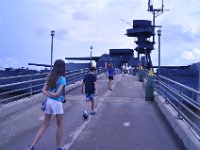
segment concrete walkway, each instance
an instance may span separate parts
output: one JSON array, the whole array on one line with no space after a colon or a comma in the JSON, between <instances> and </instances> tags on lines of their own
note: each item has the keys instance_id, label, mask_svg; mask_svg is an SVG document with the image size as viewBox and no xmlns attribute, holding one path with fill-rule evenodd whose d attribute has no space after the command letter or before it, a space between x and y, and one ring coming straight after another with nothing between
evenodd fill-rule
<instances>
[{"instance_id":1,"label":"concrete walkway","mask_svg":"<svg viewBox=\"0 0 200 150\"><path fill-rule=\"evenodd\" d=\"M98 94L96 97L96 110L97 114L94 116L90 116L88 120L83 120L82 116L84 100L84 96L80 94L80 87L68 93L68 102L64 104L65 112L65 118L63 137L63 143L67 143L69 150L184 150L184 148L177 137L164 118L158 108L156 102L149 102L145 101L144 96L145 96L143 84L139 82L137 77L127 75L123 76L118 74L114 79L112 92L107 90L107 78L104 76L98 79ZM0 149L5 150L22 150L26 148L28 144L32 141L43 119L43 115L39 108L39 104L36 104L28 109L21 111L6 118L1 119L0 128ZM54 116L49 128L38 144L35 150L55 150L55 134L56 122Z\"/></svg>"}]
</instances>

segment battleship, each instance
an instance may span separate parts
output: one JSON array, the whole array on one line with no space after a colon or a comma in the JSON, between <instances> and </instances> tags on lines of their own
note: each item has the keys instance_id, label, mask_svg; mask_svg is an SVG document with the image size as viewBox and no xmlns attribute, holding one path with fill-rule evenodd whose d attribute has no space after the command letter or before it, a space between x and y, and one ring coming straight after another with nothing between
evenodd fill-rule
<instances>
[{"instance_id":1,"label":"battleship","mask_svg":"<svg viewBox=\"0 0 200 150\"><path fill-rule=\"evenodd\" d=\"M98 66L107 68L108 63L113 64L114 68L120 68L124 63L127 66L131 66L137 73L137 68L141 66L145 69L149 70L151 68L157 69L156 70L155 74L159 74L167 77L182 84L192 88L196 90L200 90L200 84L199 80L200 76L199 72L200 68L200 63L196 63L185 66L160 66L160 62L158 62L158 66L154 66L151 59L151 54L154 49L155 41L155 30L160 31L161 25L156 25L156 18L164 12L169 10L164 8L163 0L162 1L161 8L158 9L154 8L151 0L148 0L148 11L153 14L153 21L149 20L133 20L132 28L126 30L125 36L132 37L138 40L133 41L137 44L136 49L110 49L109 54L104 54L98 57L67 57L64 59L69 60L94 60ZM182 92L190 97L191 97L200 103L200 97L193 97L192 94L185 91ZM137 56L133 56L133 51L136 51ZM174 85L170 85L178 90L180 89ZM160 32L158 36L160 36Z\"/></svg>"}]
</instances>

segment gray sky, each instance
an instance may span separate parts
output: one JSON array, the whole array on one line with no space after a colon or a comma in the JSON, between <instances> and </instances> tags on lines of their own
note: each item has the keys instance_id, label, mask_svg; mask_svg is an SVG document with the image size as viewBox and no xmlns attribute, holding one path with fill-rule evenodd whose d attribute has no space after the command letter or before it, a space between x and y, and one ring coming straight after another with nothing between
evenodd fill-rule
<instances>
[{"instance_id":1,"label":"gray sky","mask_svg":"<svg viewBox=\"0 0 200 150\"><path fill-rule=\"evenodd\" d=\"M152 15L147 9L148 0L5 0L1 1L0 8L0 67L12 67L16 68L21 67L26 67L33 68L33 66L28 66L28 62L35 63L50 64L50 60L51 40L50 31L55 29L54 44L54 52L53 59L69 57L86 56L90 56L90 46L93 45L93 56L100 56L105 53L109 53L109 49L118 48L135 48L134 38L126 37L125 34L127 29L132 27L125 22L132 24L132 20L142 19L152 20ZM157 25L162 25L161 50L161 65L188 65L192 63L199 62L200 58L200 0L164 0L165 8L170 9L170 11L165 12L155 20ZM158 52L156 43L155 48L152 52L152 57L153 65L157 65L157 58ZM159 8L162 0L152 0L155 8ZM120 20L122 19L126 21L126 22Z\"/></svg>"}]
</instances>

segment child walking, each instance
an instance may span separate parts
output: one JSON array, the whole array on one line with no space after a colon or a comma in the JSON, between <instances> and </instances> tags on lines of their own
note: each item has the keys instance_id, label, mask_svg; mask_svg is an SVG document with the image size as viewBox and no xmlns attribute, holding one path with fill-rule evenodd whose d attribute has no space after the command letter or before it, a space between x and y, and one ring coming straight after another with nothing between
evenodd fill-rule
<instances>
[{"instance_id":1,"label":"child walking","mask_svg":"<svg viewBox=\"0 0 200 150\"><path fill-rule=\"evenodd\" d=\"M90 114L93 115L95 115L94 106L95 106L94 99L95 94L97 90L96 87L97 89L96 84L96 69L95 67L91 67L90 72L90 73L85 76L82 83L81 93L83 93L83 88L85 85L85 91L86 99L84 107L84 111L83 116L85 119L88 118L88 110L89 104L91 101L91 110Z\"/></svg>"},{"instance_id":2,"label":"child walking","mask_svg":"<svg viewBox=\"0 0 200 150\"><path fill-rule=\"evenodd\" d=\"M108 89L111 90L112 90L112 83L114 72L112 64L109 64L107 71L108 73L108 81L109 79L108 84Z\"/></svg>"},{"instance_id":3,"label":"child walking","mask_svg":"<svg viewBox=\"0 0 200 150\"><path fill-rule=\"evenodd\" d=\"M65 150L67 149L61 146L61 141L63 126L63 111L62 102L63 98L62 93L64 87L65 89L66 84L65 71L65 63L63 60L59 59L57 60L56 60L50 73L47 78L42 90L43 93L48 96L47 102L46 103L46 107L44 113L45 113L45 117L44 121L42 125L38 131L32 143L27 149L28 150L35 150L35 146L46 130L49 126L50 120L52 115L54 115L55 116L57 121L56 138L56 146L57 146L56 150Z\"/></svg>"}]
</instances>

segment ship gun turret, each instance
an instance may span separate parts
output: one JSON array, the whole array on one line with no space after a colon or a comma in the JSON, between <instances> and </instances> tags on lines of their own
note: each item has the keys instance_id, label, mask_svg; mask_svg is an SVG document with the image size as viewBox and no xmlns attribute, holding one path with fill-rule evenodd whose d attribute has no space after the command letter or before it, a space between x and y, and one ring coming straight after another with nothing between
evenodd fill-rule
<instances>
[{"instance_id":1,"label":"ship gun turret","mask_svg":"<svg viewBox=\"0 0 200 150\"><path fill-rule=\"evenodd\" d=\"M150 41L150 39L154 34L154 29L152 25L151 26L151 21L147 20L133 20L133 28L129 29L127 29L126 34L129 37L134 37L138 39L134 42L138 45L137 46L135 49L138 53L138 55L143 54L145 54L146 66L147 70L148 69L152 67L151 57L150 56L151 50L155 49L154 48L154 42Z\"/></svg>"}]
</instances>

